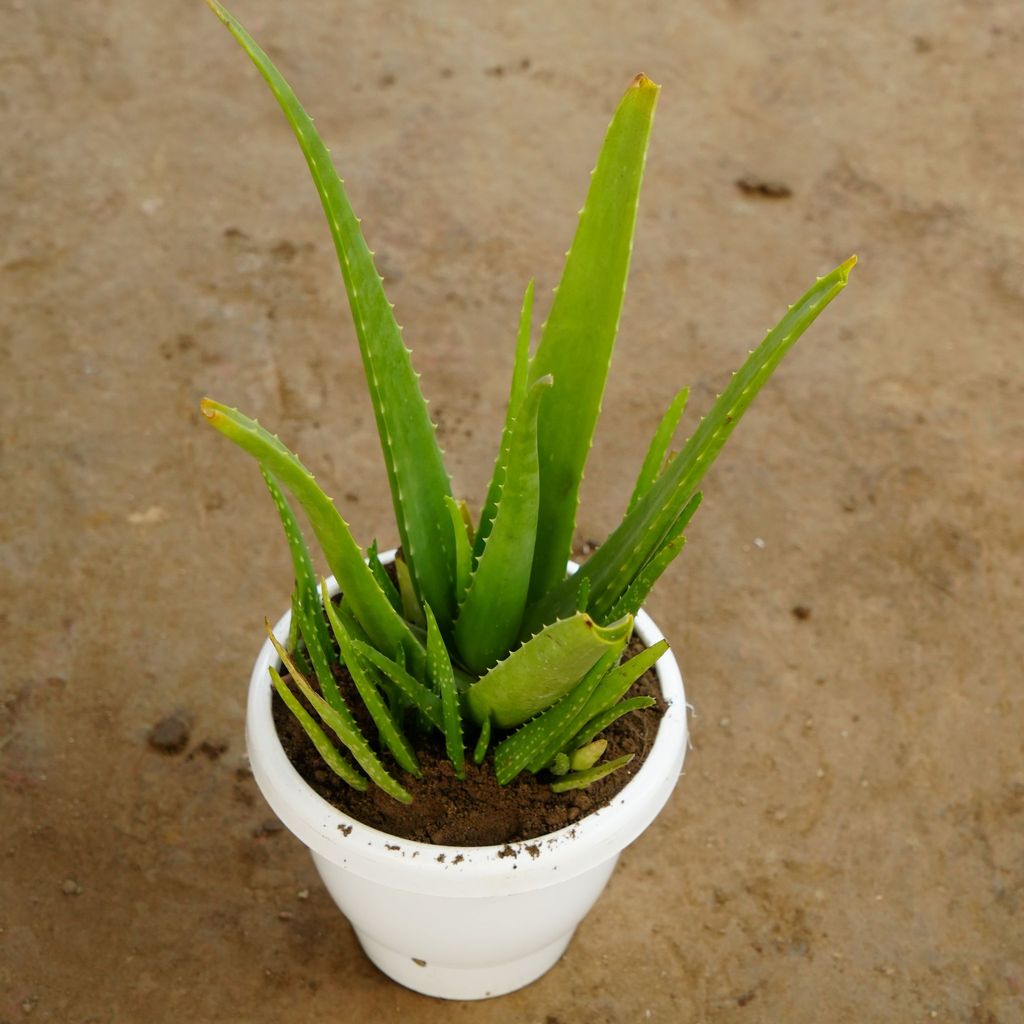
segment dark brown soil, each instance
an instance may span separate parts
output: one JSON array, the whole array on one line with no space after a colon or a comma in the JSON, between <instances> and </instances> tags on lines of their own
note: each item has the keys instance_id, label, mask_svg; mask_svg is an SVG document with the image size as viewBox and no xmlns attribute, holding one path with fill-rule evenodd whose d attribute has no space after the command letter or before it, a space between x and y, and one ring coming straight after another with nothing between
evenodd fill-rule
<instances>
[{"instance_id":1,"label":"dark brown soil","mask_svg":"<svg viewBox=\"0 0 1024 1024\"><path fill-rule=\"evenodd\" d=\"M500 786L495 778L490 754L481 767L467 759L465 781L456 779L439 734L435 732L416 748L423 775L419 780L401 771L387 753L380 753L385 766L414 796L411 805L401 804L372 784L366 792L356 792L326 767L308 737L275 692L273 700L274 721L285 751L304 779L331 804L367 825L405 839L442 845L467 846L498 845L542 836L569 825L606 804L637 773L652 745L664 706L654 671L648 671L634 686L629 696L649 694L660 702L649 709L624 716L603 734L609 742L605 761L629 753L637 755L632 762L584 790L553 794L544 775L537 777L525 772L507 786ZM343 692L354 689L344 670L338 676ZM635 636L630 647L633 654L643 646ZM357 697L351 697L349 707L362 708ZM365 719L360 722L368 736L373 734Z\"/></svg>"}]
</instances>

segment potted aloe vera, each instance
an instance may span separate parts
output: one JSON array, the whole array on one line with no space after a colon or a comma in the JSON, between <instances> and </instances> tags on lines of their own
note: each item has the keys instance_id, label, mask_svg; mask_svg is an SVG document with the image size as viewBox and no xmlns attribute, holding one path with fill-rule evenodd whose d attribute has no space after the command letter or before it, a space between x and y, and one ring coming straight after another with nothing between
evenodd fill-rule
<instances>
[{"instance_id":1,"label":"potted aloe vera","mask_svg":"<svg viewBox=\"0 0 1024 1024\"><path fill-rule=\"evenodd\" d=\"M659 88L642 74L630 84L611 121L553 304L532 355L533 286L527 287L518 328L510 396L492 479L477 515L455 497L411 361L366 242L326 148L288 84L234 17L214 0L209 4L252 59L283 109L307 160L337 249L392 491L400 549L385 556L364 548L298 457L254 420L209 398L201 404L207 422L256 458L284 526L296 579L289 612L269 632L252 674L247 714L247 745L256 779L277 816L310 848L326 886L352 923L366 952L389 976L421 992L453 998L480 998L512 990L538 977L556 961L610 875L620 851L648 826L666 802L681 771L687 736L683 683L667 643L639 606L684 545L684 531L700 502L699 482L756 394L797 338L845 285L853 258L814 284L755 349L678 452L670 451L688 393L678 393L655 433L620 524L577 572L569 561L582 475L602 398L623 299L642 173ZM538 799L569 800L589 787L625 781L605 805L557 831L492 845L423 842L380 831L328 802L302 778L282 744L274 703L338 786L399 810L413 802L426 748L441 749L451 790L484 773L500 787L529 785ZM653 667L663 703L655 737L638 768L627 754L609 757L609 731L655 702L630 690ZM318 580L292 502L304 513L333 577ZM623 657L634 634L643 644L638 654Z\"/></svg>"}]
</instances>

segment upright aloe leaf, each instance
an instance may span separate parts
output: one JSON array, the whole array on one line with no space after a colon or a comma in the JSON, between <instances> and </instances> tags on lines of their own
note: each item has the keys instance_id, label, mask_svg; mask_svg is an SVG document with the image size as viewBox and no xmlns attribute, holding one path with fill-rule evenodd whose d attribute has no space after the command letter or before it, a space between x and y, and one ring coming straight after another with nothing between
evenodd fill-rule
<instances>
[{"instance_id":1,"label":"upright aloe leaf","mask_svg":"<svg viewBox=\"0 0 1024 1024\"><path fill-rule=\"evenodd\" d=\"M529 358L534 290L534 282L532 278L527 285L521 309L511 385L502 437L492 476L481 512L474 544L474 560L479 558L491 529L504 479L514 423L518 415L519 407L526 397L529 371Z\"/></svg>"},{"instance_id":2,"label":"upright aloe leaf","mask_svg":"<svg viewBox=\"0 0 1024 1024\"><path fill-rule=\"evenodd\" d=\"M473 565L473 553L469 530L462 510L463 506L458 503L452 498L446 498L446 503L451 518L456 556L456 579L455 594L457 603L461 603L464 597L470 581Z\"/></svg>"},{"instance_id":3,"label":"upright aloe leaf","mask_svg":"<svg viewBox=\"0 0 1024 1024\"><path fill-rule=\"evenodd\" d=\"M496 727L508 729L518 725L554 704L575 686L609 649L620 650L633 628L632 615L602 628L588 615L579 612L571 617L551 624L514 651L469 688L466 695L469 712L479 724L490 718Z\"/></svg>"},{"instance_id":4,"label":"upright aloe leaf","mask_svg":"<svg viewBox=\"0 0 1024 1024\"><path fill-rule=\"evenodd\" d=\"M539 490L537 440L537 422L542 399L551 385L551 378L541 378L531 388L513 425L504 480L491 529L459 610L455 626L455 642L463 663L472 671L481 673L509 651L518 637L529 590L532 559L538 526Z\"/></svg>"},{"instance_id":5,"label":"upright aloe leaf","mask_svg":"<svg viewBox=\"0 0 1024 1024\"><path fill-rule=\"evenodd\" d=\"M791 347L822 311L844 288L857 257L853 257L820 279L788 311L743 364L677 456L670 461L660 476L579 572L558 586L533 607L527 617L527 626L534 628L553 619L574 605L574 596L584 577L591 580L591 606L610 595L621 594L664 541L665 536L694 493L698 484L756 395Z\"/></svg>"},{"instance_id":6,"label":"upright aloe leaf","mask_svg":"<svg viewBox=\"0 0 1024 1024\"><path fill-rule=\"evenodd\" d=\"M600 408L623 301L644 164L659 87L644 75L638 75L624 96L611 123L591 179L589 191L556 295L530 370L531 383L550 373L555 383L541 413L539 428L540 472L540 516L530 595L535 601L564 578L574 530L579 488Z\"/></svg>"},{"instance_id":7,"label":"upright aloe leaf","mask_svg":"<svg viewBox=\"0 0 1024 1024\"><path fill-rule=\"evenodd\" d=\"M671 441L685 408L689 394L689 388L684 388L678 392L661 420L649 447L640 471L626 512L632 510L641 498L647 493L662 471Z\"/></svg>"},{"instance_id":8,"label":"upright aloe leaf","mask_svg":"<svg viewBox=\"0 0 1024 1024\"><path fill-rule=\"evenodd\" d=\"M402 646L411 665L422 666L425 660L425 652L378 585L346 523L330 499L325 495L301 461L276 438L249 417L209 399L204 399L200 407L211 425L252 455L284 485L290 490L303 507L327 561L355 615L378 646L391 654Z\"/></svg>"},{"instance_id":9,"label":"upright aloe leaf","mask_svg":"<svg viewBox=\"0 0 1024 1024\"><path fill-rule=\"evenodd\" d=\"M312 121L270 59L232 15L216 0L207 2L255 64L278 101L294 131L311 172L333 236L353 318L383 451L402 547L420 597L430 603L443 627L449 625L454 609L454 595L451 587L454 552L444 495L450 495L450 482L411 360L368 247L329 154Z\"/></svg>"},{"instance_id":10,"label":"upright aloe leaf","mask_svg":"<svg viewBox=\"0 0 1024 1024\"><path fill-rule=\"evenodd\" d=\"M450 658L435 617L429 605L425 605L428 635L427 644L427 655L428 673L434 688L441 695L446 752L454 767L456 778L465 779L465 750L463 738L460 705Z\"/></svg>"}]
</instances>

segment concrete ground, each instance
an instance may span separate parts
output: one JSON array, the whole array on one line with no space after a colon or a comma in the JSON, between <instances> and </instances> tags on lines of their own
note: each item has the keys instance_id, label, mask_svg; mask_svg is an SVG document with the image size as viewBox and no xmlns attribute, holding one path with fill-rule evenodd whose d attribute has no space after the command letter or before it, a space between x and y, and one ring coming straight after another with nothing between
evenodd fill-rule
<instances>
[{"instance_id":1,"label":"concrete ground","mask_svg":"<svg viewBox=\"0 0 1024 1024\"><path fill-rule=\"evenodd\" d=\"M1024 1021L1024 783L1021 669L1024 250L1023 11L1013 0L887 4L878 0L484 4L236 0L237 12L290 77L335 152L415 352L459 492L481 500L500 427L519 297L529 275L553 287L602 134L618 96L639 69L663 84L618 350L580 511L579 539L599 539L616 524L648 437L675 388L689 382L696 415L770 323L815 277L854 251L862 258L849 287L780 369L712 474L685 553L649 602L679 654L695 713L688 769L665 813L632 849L560 964L532 988L486 1004L442 1004L395 987L366 962L297 843L278 830L244 769L242 702L264 615L284 609L290 586L286 551L254 465L199 421L202 394L239 405L279 431L321 477L363 539L396 540L383 471L330 241L300 155L263 83L202 2L6 0L0 6L0 224L2 470L0 782L0 1021L131 1022L527 1021L532 1022L999 1022ZM176 710L191 721L188 749L173 757L148 746L149 728Z\"/></svg>"}]
</instances>

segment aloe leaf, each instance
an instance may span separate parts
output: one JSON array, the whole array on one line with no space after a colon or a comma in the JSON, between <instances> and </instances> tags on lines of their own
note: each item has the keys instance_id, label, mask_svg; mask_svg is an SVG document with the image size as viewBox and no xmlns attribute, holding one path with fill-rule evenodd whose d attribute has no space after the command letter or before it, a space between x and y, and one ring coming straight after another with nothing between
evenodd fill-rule
<instances>
[{"instance_id":1,"label":"aloe leaf","mask_svg":"<svg viewBox=\"0 0 1024 1024\"><path fill-rule=\"evenodd\" d=\"M427 620L427 657L428 673L434 687L441 696L446 752L454 767L456 778L465 779L465 750L463 741L459 700L450 658L433 611L428 604L424 606Z\"/></svg>"},{"instance_id":2,"label":"aloe leaf","mask_svg":"<svg viewBox=\"0 0 1024 1024\"><path fill-rule=\"evenodd\" d=\"M555 757L548 769L552 775L559 776L563 776L569 771L570 765L570 758L560 751Z\"/></svg>"},{"instance_id":3,"label":"aloe leaf","mask_svg":"<svg viewBox=\"0 0 1024 1024\"><path fill-rule=\"evenodd\" d=\"M327 561L356 616L373 639L375 645L388 652L403 646L412 665L423 665L424 652L406 624L396 612L376 582L346 522L298 458L253 419L207 398L201 402L202 412L211 425L257 459L282 484L287 487L303 507Z\"/></svg>"},{"instance_id":4,"label":"aloe leaf","mask_svg":"<svg viewBox=\"0 0 1024 1024\"><path fill-rule=\"evenodd\" d=\"M373 782L389 795L403 803L410 803L412 798L408 791L390 776L365 738L348 709L344 707L334 708L318 693L314 690L307 680L298 670L294 662L275 637L268 624L268 635L283 664L288 670L293 681L323 721L338 737Z\"/></svg>"},{"instance_id":5,"label":"aloe leaf","mask_svg":"<svg viewBox=\"0 0 1024 1024\"><path fill-rule=\"evenodd\" d=\"M421 605L415 589L410 570L404 559L397 556L394 563L397 577L403 616L407 622L420 626L425 626L425 620Z\"/></svg>"},{"instance_id":6,"label":"aloe leaf","mask_svg":"<svg viewBox=\"0 0 1024 1024\"><path fill-rule=\"evenodd\" d=\"M401 614L402 610L401 599L397 588L385 569L379 558L376 539L367 551L367 561L374 578L396 612Z\"/></svg>"},{"instance_id":7,"label":"aloe leaf","mask_svg":"<svg viewBox=\"0 0 1024 1024\"><path fill-rule=\"evenodd\" d=\"M679 454L671 460L654 484L577 574L561 584L531 609L526 622L533 628L557 616L564 607L573 607L573 596L584 578L591 578L593 600L603 601L608 594L621 593L661 544L665 534L693 494L703 476L756 395L791 347L823 310L844 288L857 258L853 257L819 280L792 306L735 374Z\"/></svg>"},{"instance_id":8,"label":"aloe leaf","mask_svg":"<svg viewBox=\"0 0 1024 1024\"><path fill-rule=\"evenodd\" d=\"M632 761L635 755L627 754L607 763L599 765L584 771L567 774L550 785L551 790L556 793L562 793L577 789L586 788L595 782L606 777Z\"/></svg>"},{"instance_id":9,"label":"aloe leaf","mask_svg":"<svg viewBox=\"0 0 1024 1024\"><path fill-rule=\"evenodd\" d=\"M593 767L607 749L608 743L607 739L598 739L581 746L575 750L569 759L569 766L572 771L582 771Z\"/></svg>"},{"instance_id":10,"label":"aloe leaf","mask_svg":"<svg viewBox=\"0 0 1024 1024\"><path fill-rule=\"evenodd\" d=\"M702 492L696 492L673 523L658 549L619 595L611 588L606 589L605 598L600 607L590 609L599 621L612 621L627 613L635 615L646 599L653 586L686 545L682 532L691 520L702 500Z\"/></svg>"},{"instance_id":11,"label":"aloe leaf","mask_svg":"<svg viewBox=\"0 0 1024 1024\"><path fill-rule=\"evenodd\" d=\"M492 732L490 719L486 718L482 724L474 750L473 759L475 764L481 765L485 759L489 748Z\"/></svg>"},{"instance_id":12,"label":"aloe leaf","mask_svg":"<svg viewBox=\"0 0 1024 1024\"><path fill-rule=\"evenodd\" d=\"M622 701L594 717L574 738L572 742L574 746L583 746L588 744L603 731L624 715L633 711L645 709L653 706L656 702L654 698L649 696L637 696Z\"/></svg>"},{"instance_id":13,"label":"aloe leaf","mask_svg":"<svg viewBox=\"0 0 1024 1024\"><path fill-rule=\"evenodd\" d=\"M481 512L474 542L474 563L482 553L494 519L504 480L512 434L512 429L522 403L527 393L529 366L529 347L530 343L534 292L534 279L528 282L521 309L512 378L504 426L499 451Z\"/></svg>"},{"instance_id":14,"label":"aloe leaf","mask_svg":"<svg viewBox=\"0 0 1024 1024\"><path fill-rule=\"evenodd\" d=\"M381 742L392 754L399 766L417 777L421 777L421 771L413 751L397 722L383 700L371 674L373 670L359 655L350 635L330 603L325 606L331 627L334 633L357 691L378 730Z\"/></svg>"},{"instance_id":15,"label":"aloe leaf","mask_svg":"<svg viewBox=\"0 0 1024 1024\"><path fill-rule=\"evenodd\" d=\"M301 615L301 609L297 592L293 587L291 599L291 615L288 634L285 644L286 648L296 661L304 674L310 674L312 670L305 652L300 650L301 634L299 623Z\"/></svg>"},{"instance_id":16,"label":"aloe leaf","mask_svg":"<svg viewBox=\"0 0 1024 1024\"><path fill-rule=\"evenodd\" d=\"M635 487L626 512L633 509L637 503L647 492L661 473L671 441L685 408L689 394L689 388L683 388L676 395L659 424L642 464Z\"/></svg>"},{"instance_id":17,"label":"aloe leaf","mask_svg":"<svg viewBox=\"0 0 1024 1024\"><path fill-rule=\"evenodd\" d=\"M575 686L581 678L610 650L619 651L632 631L633 619L628 615L617 623L601 626L585 613L577 613L571 617L550 624L514 651L469 688L466 694L468 710L479 724L491 717L493 725L504 729L513 728L554 704Z\"/></svg>"},{"instance_id":18,"label":"aloe leaf","mask_svg":"<svg viewBox=\"0 0 1024 1024\"><path fill-rule=\"evenodd\" d=\"M576 611L581 612L587 611L590 597L590 582L589 578L584 578L576 594Z\"/></svg>"},{"instance_id":19,"label":"aloe leaf","mask_svg":"<svg viewBox=\"0 0 1024 1024\"><path fill-rule=\"evenodd\" d=\"M553 759L560 749L571 737L571 726L579 712L589 699L598 683L618 657L618 650L614 649L604 653L598 660L557 703L523 725L514 733L501 742L495 749L494 764L495 775L499 784L506 785L524 770L538 771Z\"/></svg>"},{"instance_id":20,"label":"aloe leaf","mask_svg":"<svg viewBox=\"0 0 1024 1024\"><path fill-rule=\"evenodd\" d=\"M429 723L440 731L444 731L440 696L410 675L401 665L385 656L374 648L352 637L351 641L359 655L369 662L392 682L418 711L422 713Z\"/></svg>"},{"instance_id":21,"label":"aloe leaf","mask_svg":"<svg viewBox=\"0 0 1024 1024\"><path fill-rule=\"evenodd\" d=\"M457 603L461 603L469 584L473 566L473 556L472 545L462 510L465 506L455 502L454 498L445 498L451 519L456 555L456 582L455 591Z\"/></svg>"},{"instance_id":22,"label":"aloe leaf","mask_svg":"<svg viewBox=\"0 0 1024 1024\"><path fill-rule=\"evenodd\" d=\"M663 638L625 661L607 674L599 685L583 710L578 728L582 728L589 720L611 707L625 695L633 684L651 668L670 647Z\"/></svg>"},{"instance_id":23,"label":"aloe leaf","mask_svg":"<svg viewBox=\"0 0 1024 1024\"><path fill-rule=\"evenodd\" d=\"M277 670L272 665L269 671L275 689L282 700L300 724L324 761L331 770L348 784L359 791L365 791L368 787L368 781L336 748L325 733L305 709L282 679Z\"/></svg>"},{"instance_id":24,"label":"aloe leaf","mask_svg":"<svg viewBox=\"0 0 1024 1024\"><path fill-rule=\"evenodd\" d=\"M542 398L551 385L551 378L542 378L532 386L513 424L505 476L490 532L471 578L456 619L454 637L462 662L472 671L481 673L509 651L518 637L529 590L533 551L538 525L539 473L537 453L537 422Z\"/></svg>"},{"instance_id":25,"label":"aloe leaf","mask_svg":"<svg viewBox=\"0 0 1024 1024\"><path fill-rule=\"evenodd\" d=\"M402 545L420 596L431 604L443 625L447 626L454 611L451 569L455 559L443 496L450 493L450 482L410 357L370 252L328 151L295 94L268 57L234 17L216 0L207 2L243 48L266 81L292 127L308 165L333 236L348 297L381 442Z\"/></svg>"},{"instance_id":26,"label":"aloe leaf","mask_svg":"<svg viewBox=\"0 0 1024 1024\"><path fill-rule=\"evenodd\" d=\"M590 182L589 191L546 325L530 368L531 383L550 373L555 384L539 418L540 467L540 516L530 596L534 602L563 579L571 548L580 486L599 411L621 311L631 253L643 169L659 87L644 75L638 75L623 97L611 123Z\"/></svg>"}]
</instances>

